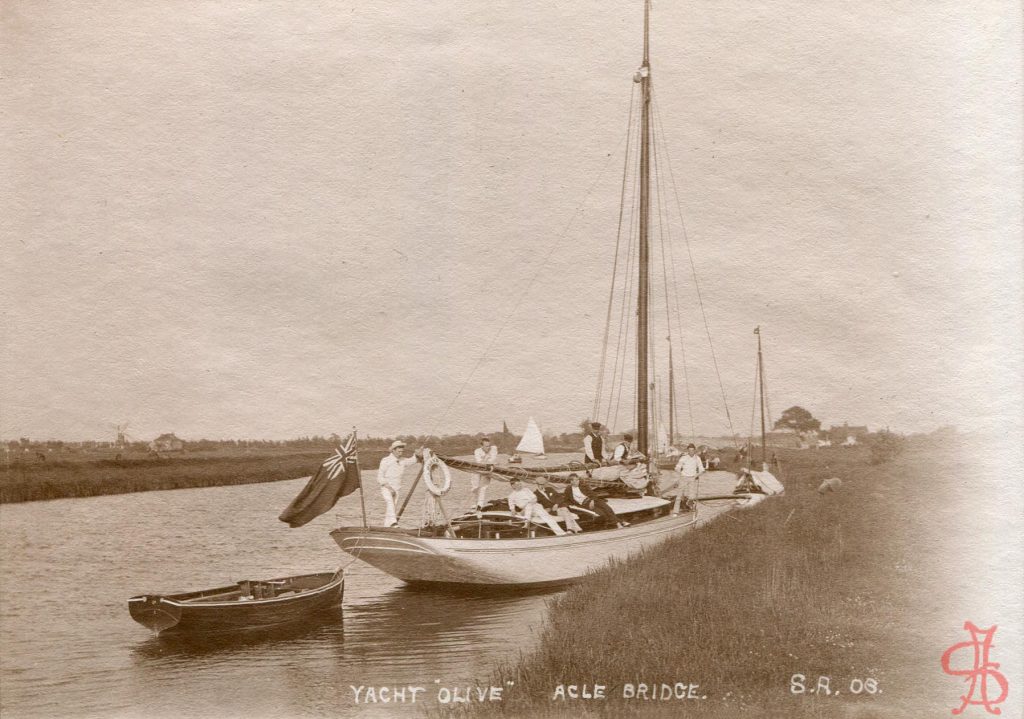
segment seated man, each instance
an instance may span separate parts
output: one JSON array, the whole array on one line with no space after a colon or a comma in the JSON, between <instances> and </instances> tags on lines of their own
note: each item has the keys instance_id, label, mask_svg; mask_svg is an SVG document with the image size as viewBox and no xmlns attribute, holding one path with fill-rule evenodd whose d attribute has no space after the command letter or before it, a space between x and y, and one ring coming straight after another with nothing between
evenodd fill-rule
<instances>
[{"instance_id":1,"label":"seated man","mask_svg":"<svg viewBox=\"0 0 1024 719\"><path fill-rule=\"evenodd\" d=\"M623 441L616 446L613 453L611 464L632 464L637 461L634 455L632 443L634 439L632 435L627 433L623 437Z\"/></svg>"},{"instance_id":2,"label":"seated man","mask_svg":"<svg viewBox=\"0 0 1024 719\"><path fill-rule=\"evenodd\" d=\"M535 479L536 486L535 493L537 500L545 510L555 513L565 521L566 527L571 533L578 533L583 530L576 521L577 516L570 511L568 507L569 501L565 493L556 491L549 485L546 477L540 476Z\"/></svg>"},{"instance_id":3,"label":"seated man","mask_svg":"<svg viewBox=\"0 0 1024 719\"><path fill-rule=\"evenodd\" d=\"M572 503L584 509L597 512L608 525L614 524L619 528L630 526L628 522L621 521L604 499L593 494L582 486L579 474L569 474L570 485L566 492Z\"/></svg>"},{"instance_id":4,"label":"seated man","mask_svg":"<svg viewBox=\"0 0 1024 719\"><path fill-rule=\"evenodd\" d=\"M537 499L533 491L523 485L520 479L510 479L511 491L507 498L509 510L513 515L525 518L529 521L544 522L556 536L567 534L548 513L538 504Z\"/></svg>"}]
</instances>

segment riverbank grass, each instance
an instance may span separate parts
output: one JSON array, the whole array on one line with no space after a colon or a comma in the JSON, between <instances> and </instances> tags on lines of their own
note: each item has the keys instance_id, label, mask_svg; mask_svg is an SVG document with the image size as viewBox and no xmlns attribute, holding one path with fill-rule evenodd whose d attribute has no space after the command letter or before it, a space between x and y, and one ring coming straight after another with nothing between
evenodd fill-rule
<instances>
[{"instance_id":1,"label":"riverbank grass","mask_svg":"<svg viewBox=\"0 0 1024 719\"><path fill-rule=\"evenodd\" d=\"M956 685L929 694L921 685L922 667L937 666L939 655L923 637L933 616L921 602L929 571L911 571L933 547L934 530L919 500L922 480L946 459L918 450L894 463L873 465L866 450L791 453L785 469L786 495L722 517L705 528L672 539L628 563L614 563L554 600L536 651L498 669L491 683L511 687L503 701L457 708L457 715L517 717L594 716L688 716L732 718L750 712L759 717L930 716L931 703L912 698L931 695L948 714L945 696L955 696ZM840 490L819 494L820 480L832 475L844 478ZM594 693L599 685L604 698L582 698L582 692ZM932 670L925 681L942 677Z\"/></svg>"}]
</instances>

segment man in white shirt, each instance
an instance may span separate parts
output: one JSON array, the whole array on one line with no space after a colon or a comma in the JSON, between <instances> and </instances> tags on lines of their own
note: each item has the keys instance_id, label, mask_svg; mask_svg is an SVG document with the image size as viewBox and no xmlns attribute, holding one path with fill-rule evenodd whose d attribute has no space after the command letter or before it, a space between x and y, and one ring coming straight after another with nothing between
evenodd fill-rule
<instances>
[{"instance_id":1,"label":"man in white shirt","mask_svg":"<svg viewBox=\"0 0 1024 719\"><path fill-rule=\"evenodd\" d=\"M536 496L532 490L524 486L519 479L510 479L511 491L508 497L509 511L514 515L524 518L530 521L545 523L555 535L565 535L566 533L557 523L554 518L543 509L538 502Z\"/></svg>"},{"instance_id":2,"label":"man in white shirt","mask_svg":"<svg viewBox=\"0 0 1024 719\"><path fill-rule=\"evenodd\" d=\"M479 474L472 474L470 480L476 503L476 508L479 510L483 508L486 503L486 498L487 488L490 483L491 479L489 475ZM493 466L497 460L497 447L491 444L491 440L487 437L481 439L481 446L475 450L474 455L476 463L489 465Z\"/></svg>"},{"instance_id":3,"label":"man in white shirt","mask_svg":"<svg viewBox=\"0 0 1024 719\"><path fill-rule=\"evenodd\" d=\"M583 437L584 453L583 463L604 464L605 457L604 452L604 438L603 427L600 422L591 422L589 431Z\"/></svg>"},{"instance_id":4,"label":"man in white shirt","mask_svg":"<svg viewBox=\"0 0 1024 719\"><path fill-rule=\"evenodd\" d=\"M632 453L632 444L634 437L630 434L625 434L621 443L616 446L612 456L611 464L623 464L629 459Z\"/></svg>"},{"instance_id":5,"label":"man in white shirt","mask_svg":"<svg viewBox=\"0 0 1024 719\"><path fill-rule=\"evenodd\" d=\"M383 526L392 527L398 526L395 505L401 488L403 475L406 467L421 460L421 453L418 449L415 457L403 457L406 444L399 440L395 440L390 446L389 454L382 459L378 471L377 480L380 486L380 491L385 503L385 514Z\"/></svg>"},{"instance_id":6,"label":"man in white shirt","mask_svg":"<svg viewBox=\"0 0 1024 719\"><path fill-rule=\"evenodd\" d=\"M686 454L682 455L676 465L675 470L680 476L676 483L668 489L675 489L675 500L672 515L679 515L681 500L684 492L689 499L696 496L695 490L697 478L704 472L704 467L700 457L695 454L696 448L694 444L688 444Z\"/></svg>"}]
</instances>

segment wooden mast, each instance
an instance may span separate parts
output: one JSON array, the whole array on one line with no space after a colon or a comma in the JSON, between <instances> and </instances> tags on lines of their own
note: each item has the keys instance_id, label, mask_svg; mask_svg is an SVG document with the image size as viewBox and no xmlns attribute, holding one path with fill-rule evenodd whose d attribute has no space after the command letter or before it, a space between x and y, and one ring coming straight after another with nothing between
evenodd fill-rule
<instances>
[{"instance_id":1,"label":"wooden mast","mask_svg":"<svg viewBox=\"0 0 1024 719\"><path fill-rule=\"evenodd\" d=\"M638 451L650 458L648 360L649 344L649 268L650 260L649 239L650 179L650 102L651 83L649 53L649 20L650 0L644 0L644 33L643 62L640 69L641 99L640 192L639 225L639 261L637 355L637 433Z\"/></svg>"},{"instance_id":2,"label":"wooden mast","mask_svg":"<svg viewBox=\"0 0 1024 719\"><path fill-rule=\"evenodd\" d=\"M765 470L766 458L766 431L765 408L764 386L763 375L763 359L760 330L758 325L753 332L757 335L758 349L758 356L757 361L760 402L761 446L762 470Z\"/></svg>"},{"instance_id":3,"label":"wooden mast","mask_svg":"<svg viewBox=\"0 0 1024 719\"><path fill-rule=\"evenodd\" d=\"M675 405L674 376L673 361L671 341L669 339L669 390L668 394L669 398L669 447L675 446Z\"/></svg>"}]
</instances>

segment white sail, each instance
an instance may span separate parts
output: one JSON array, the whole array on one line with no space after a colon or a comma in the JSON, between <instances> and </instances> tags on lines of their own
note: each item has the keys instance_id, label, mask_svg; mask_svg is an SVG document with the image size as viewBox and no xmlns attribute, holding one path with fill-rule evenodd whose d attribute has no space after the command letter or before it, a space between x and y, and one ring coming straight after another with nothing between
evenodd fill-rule
<instances>
[{"instance_id":1,"label":"white sail","mask_svg":"<svg viewBox=\"0 0 1024 719\"><path fill-rule=\"evenodd\" d=\"M540 429L533 417L530 417L527 426L526 430L520 442L516 448L516 452L523 452L540 455L545 454L543 439Z\"/></svg>"}]
</instances>

